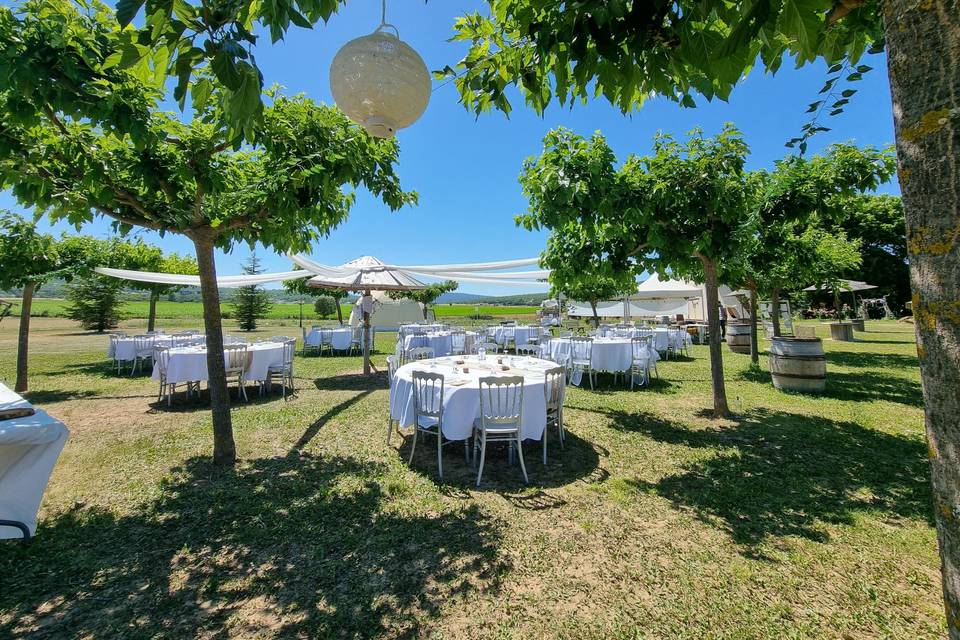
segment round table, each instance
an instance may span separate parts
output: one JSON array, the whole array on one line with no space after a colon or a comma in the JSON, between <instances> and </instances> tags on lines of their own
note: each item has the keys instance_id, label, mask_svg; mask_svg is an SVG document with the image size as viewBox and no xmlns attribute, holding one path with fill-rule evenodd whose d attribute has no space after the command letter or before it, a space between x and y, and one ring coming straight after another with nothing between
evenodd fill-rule
<instances>
[{"instance_id":1,"label":"round table","mask_svg":"<svg viewBox=\"0 0 960 640\"><path fill-rule=\"evenodd\" d=\"M633 355L631 338L595 338L592 342L592 368L596 371L620 373L628 371L631 367ZM549 341L544 347L545 355L556 362L565 363L569 361L571 353L571 340L567 338L556 338ZM651 341L648 355L653 363L660 358Z\"/></svg>"},{"instance_id":2,"label":"round table","mask_svg":"<svg viewBox=\"0 0 960 640\"><path fill-rule=\"evenodd\" d=\"M169 349L169 360L167 366L167 382L172 384L177 383L204 381L208 381L207 360L207 348L202 346L195 347L177 347ZM270 366L280 366L283 362L283 344L276 342L263 342L251 344L247 346L248 362L247 371L245 375L245 380L265 380L267 376L267 371ZM152 375L154 380L160 380L159 366L155 363Z\"/></svg>"},{"instance_id":3,"label":"round table","mask_svg":"<svg viewBox=\"0 0 960 640\"><path fill-rule=\"evenodd\" d=\"M412 374L417 370L443 374L445 378L443 402L443 436L451 440L464 440L472 436L474 424L480 417L480 402L479 381L480 377L522 375L524 379L524 392L521 425L521 438L526 439L541 440L546 424L545 371L557 366L555 363L537 358L503 356L504 364L514 363L509 371L502 371L494 356L487 356L483 361L477 356L466 356L462 358L438 358L410 363L399 368L392 383L390 395L390 416L404 427L414 423L414 407ZM464 360L464 365L456 365L458 359ZM469 368L468 374L461 371L464 366Z\"/></svg>"},{"instance_id":4,"label":"round table","mask_svg":"<svg viewBox=\"0 0 960 640\"><path fill-rule=\"evenodd\" d=\"M453 355L452 332L430 332L423 335L408 334L404 336L402 344L398 339L396 354L400 355L414 348L428 347L433 349L435 357ZM464 347L464 352L471 352L477 334L473 332L465 332Z\"/></svg>"},{"instance_id":5,"label":"round table","mask_svg":"<svg viewBox=\"0 0 960 640\"><path fill-rule=\"evenodd\" d=\"M114 360L125 361L131 361L135 359L136 355L136 339L133 337L126 337L111 340L107 352L108 357ZM157 347L172 347L178 339L183 339L183 336L160 335L146 336L146 338L152 348Z\"/></svg>"},{"instance_id":6,"label":"round table","mask_svg":"<svg viewBox=\"0 0 960 640\"><path fill-rule=\"evenodd\" d=\"M305 345L319 347L324 344L329 344L333 350L344 351L349 350L351 345L353 332L350 327L333 329L319 328L315 328L304 337L304 341Z\"/></svg>"},{"instance_id":7,"label":"round table","mask_svg":"<svg viewBox=\"0 0 960 640\"><path fill-rule=\"evenodd\" d=\"M540 337L540 327L524 326L499 326L494 328L493 335L494 340L497 344L502 345L512 342L517 346L522 346L528 344L532 339Z\"/></svg>"}]
</instances>

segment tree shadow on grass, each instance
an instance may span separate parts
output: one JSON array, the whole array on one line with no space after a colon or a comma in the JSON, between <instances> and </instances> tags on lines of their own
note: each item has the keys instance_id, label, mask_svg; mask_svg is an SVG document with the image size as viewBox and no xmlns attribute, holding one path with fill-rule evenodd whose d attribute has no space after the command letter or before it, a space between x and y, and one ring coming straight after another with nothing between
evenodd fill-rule
<instances>
[{"instance_id":1,"label":"tree shadow on grass","mask_svg":"<svg viewBox=\"0 0 960 640\"><path fill-rule=\"evenodd\" d=\"M654 483L633 482L638 488L665 497L682 509L692 509L702 520L726 530L737 544L756 545L771 537L798 536L817 541L826 541L828 536L822 524L851 524L858 513L869 512L889 520L920 519L933 525L925 445L920 439L908 438L862 427L855 423L756 408L741 417L734 427L694 429L643 413L609 412L612 428L642 433L656 441L698 449L714 449L715 455L688 464L683 471Z\"/></svg>"},{"instance_id":2,"label":"tree shadow on grass","mask_svg":"<svg viewBox=\"0 0 960 640\"><path fill-rule=\"evenodd\" d=\"M884 401L919 407L923 406L922 388L920 383L895 374L864 371L853 373L832 372L828 366L825 390L820 394L807 394L791 391L780 391L784 393L797 394L825 397L854 402L863 402ZM755 368L738 371L737 378L746 381L772 385L771 376L768 371Z\"/></svg>"},{"instance_id":3,"label":"tree shadow on grass","mask_svg":"<svg viewBox=\"0 0 960 640\"><path fill-rule=\"evenodd\" d=\"M77 507L44 521L32 546L6 545L0 555L0 610L5 611L0 635L40 637L224 637L266 635L281 637L368 637L383 634L414 638L445 601L478 590L496 590L506 562L498 555L499 526L472 505L454 513L422 514L388 508L392 498L380 489L384 467L350 458L299 455L253 460L232 470L215 468L207 459L190 459L162 485L160 497L121 516L98 507Z\"/></svg>"},{"instance_id":4,"label":"tree shadow on grass","mask_svg":"<svg viewBox=\"0 0 960 640\"><path fill-rule=\"evenodd\" d=\"M328 390L340 390L361 391L383 389L389 388L386 371L381 371L367 375L360 373L350 373L326 377L317 378L313 382L316 388L321 391Z\"/></svg>"},{"instance_id":5,"label":"tree shadow on grass","mask_svg":"<svg viewBox=\"0 0 960 640\"><path fill-rule=\"evenodd\" d=\"M554 428L548 436L548 453L546 466L542 460L542 444L538 441L526 441L522 448L530 484L524 484L521 468L516 458L510 465L506 443L489 443L480 488L476 487L477 468L466 461L463 442L455 441L443 446L444 485L448 491L489 491L500 494L517 507L543 509L545 505L562 506L561 499L544 493L543 489L558 488L607 472L600 470L600 459L609 455L602 447L598 447L567 430L564 444L561 448ZM437 482L437 452L435 436L421 436L418 440L412 468ZM405 463L409 459L412 440L411 429L406 429L401 444L391 444Z\"/></svg>"},{"instance_id":6,"label":"tree shadow on grass","mask_svg":"<svg viewBox=\"0 0 960 640\"><path fill-rule=\"evenodd\" d=\"M30 391L23 393L24 398L33 404L38 405L42 405L74 400L92 399L101 397L95 391L87 390L75 389L73 390L52 390Z\"/></svg>"},{"instance_id":7,"label":"tree shadow on grass","mask_svg":"<svg viewBox=\"0 0 960 640\"><path fill-rule=\"evenodd\" d=\"M828 368L832 364L847 367L872 368L908 368L919 369L919 362L917 356L898 354L871 353L847 351L831 351L826 353Z\"/></svg>"}]
</instances>

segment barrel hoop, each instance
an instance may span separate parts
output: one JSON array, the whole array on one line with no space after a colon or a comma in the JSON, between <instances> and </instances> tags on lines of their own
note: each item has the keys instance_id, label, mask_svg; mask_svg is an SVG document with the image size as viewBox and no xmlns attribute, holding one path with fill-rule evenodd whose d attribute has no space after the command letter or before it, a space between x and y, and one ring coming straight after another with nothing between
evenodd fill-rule
<instances>
[{"instance_id":1,"label":"barrel hoop","mask_svg":"<svg viewBox=\"0 0 960 640\"><path fill-rule=\"evenodd\" d=\"M825 361L826 359L825 355L811 356L798 356L770 353L771 357L780 358L788 360L807 361Z\"/></svg>"},{"instance_id":2,"label":"barrel hoop","mask_svg":"<svg viewBox=\"0 0 960 640\"><path fill-rule=\"evenodd\" d=\"M771 372L771 375L781 377L797 379L811 379L815 380L820 379L825 379L827 375L811 375L793 374L777 372Z\"/></svg>"}]
</instances>

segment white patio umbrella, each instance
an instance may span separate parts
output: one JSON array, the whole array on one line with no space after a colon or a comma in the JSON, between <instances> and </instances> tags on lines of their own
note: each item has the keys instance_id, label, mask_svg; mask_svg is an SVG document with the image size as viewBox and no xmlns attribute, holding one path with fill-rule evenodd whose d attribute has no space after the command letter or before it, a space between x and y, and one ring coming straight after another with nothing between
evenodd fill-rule
<instances>
[{"instance_id":1,"label":"white patio umbrella","mask_svg":"<svg viewBox=\"0 0 960 640\"><path fill-rule=\"evenodd\" d=\"M363 256L338 267L327 268L311 263L300 256L293 257L303 267L322 274L309 279L307 285L313 287L361 292L365 296L361 299L364 333L362 349L364 362L364 374L368 375L370 371L369 349L370 345L370 321L369 296L372 291L408 291L426 289L427 285L413 278L403 271L388 265L373 256Z\"/></svg>"},{"instance_id":2,"label":"white patio umbrella","mask_svg":"<svg viewBox=\"0 0 960 640\"><path fill-rule=\"evenodd\" d=\"M850 291L853 299L853 305L855 309L857 305L855 292L875 289L879 287L872 285L865 282L842 279L837 282L839 282L839 288L845 290ZM827 286L825 283L820 285L812 285L802 290L804 291L819 291ZM835 306L839 307L839 296L835 293ZM839 308L836 310L839 312Z\"/></svg>"}]
</instances>

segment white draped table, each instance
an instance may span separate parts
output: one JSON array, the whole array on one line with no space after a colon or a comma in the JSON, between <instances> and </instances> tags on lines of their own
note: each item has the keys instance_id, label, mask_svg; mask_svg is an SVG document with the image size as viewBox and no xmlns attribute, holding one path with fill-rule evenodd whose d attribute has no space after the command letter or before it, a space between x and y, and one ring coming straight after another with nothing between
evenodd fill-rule
<instances>
[{"instance_id":1,"label":"white draped table","mask_svg":"<svg viewBox=\"0 0 960 640\"><path fill-rule=\"evenodd\" d=\"M404 336L402 345L398 339L397 350L397 355L414 348L425 347L432 348L436 357L451 355L453 353L452 336L451 332L443 331L445 332L430 332L423 335L408 334ZM472 348L477 336L476 332L465 332L465 342L464 347L466 352L472 352Z\"/></svg>"},{"instance_id":2,"label":"white draped table","mask_svg":"<svg viewBox=\"0 0 960 640\"><path fill-rule=\"evenodd\" d=\"M412 425L414 420L414 407L412 374L417 370L440 373L445 376L443 404L444 409L442 430L444 437L453 440L464 440L472 435L474 422L480 417L480 402L479 381L481 377L522 375L524 379L524 392L521 425L521 435L523 439L541 440L546 424L545 371L558 365L542 359L504 356L504 363L515 362L509 371L501 371L494 356L488 356L482 361L476 356L465 356L463 365L455 365L456 358L441 358L410 363L398 369L391 389L390 402L391 417L403 426ZM462 371L464 365L469 368L468 374Z\"/></svg>"},{"instance_id":3,"label":"white draped table","mask_svg":"<svg viewBox=\"0 0 960 640\"><path fill-rule=\"evenodd\" d=\"M630 338L594 338L592 342L592 368L596 371L620 373L628 371L632 365L632 343ZM559 363L566 363L570 360L572 342L569 338L553 338L542 349L542 354ZM660 358L652 343L649 349L649 355L651 362L655 362Z\"/></svg>"},{"instance_id":4,"label":"white draped table","mask_svg":"<svg viewBox=\"0 0 960 640\"><path fill-rule=\"evenodd\" d=\"M33 409L35 414L0 421L0 519L22 522L33 536L36 530L36 516L52 470L69 436L69 432L65 426L42 410L36 408L0 383L0 410L13 409ZM22 533L15 527L0 526L0 539L21 537Z\"/></svg>"},{"instance_id":5,"label":"white draped table","mask_svg":"<svg viewBox=\"0 0 960 640\"><path fill-rule=\"evenodd\" d=\"M531 339L537 338L540 334L540 327L522 326L499 326L494 328L494 340L497 344L502 345L512 341L517 346L522 346L530 343Z\"/></svg>"},{"instance_id":6,"label":"white draped table","mask_svg":"<svg viewBox=\"0 0 960 640\"><path fill-rule=\"evenodd\" d=\"M306 335L303 342L307 345L318 347L324 344L330 344L333 350L344 351L349 350L352 340L352 329L348 327L334 329L316 328Z\"/></svg>"},{"instance_id":7,"label":"white draped table","mask_svg":"<svg viewBox=\"0 0 960 640\"><path fill-rule=\"evenodd\" d=\"M176 383L208 381L207 360L207 349L203 347L178 347L169 349L169 360L167 366L167 382L172 384ZM248 359L248 367L245 376L246 380L266 380L268 367L283 365L283 344L275 342L263 342L249 345L247 349ZM155 381L160 379L159 366L155 363L152 376Z\"/></svg>"},{"instance_id":8,"label":"white draped table","mask_svg":"<svg viewBox=\"0 0 960 640\"><path fill-rule=\"evenodd\" d=\"M136 351L136 342L134 337L124 337L111 340L107 352L108 357L115 360L126 361L131 361L135 359ZM154 335L146 337L146 341L153 347L172 347L176 342L177 337L169 335Z\"/></svg>"}]
</instances>

